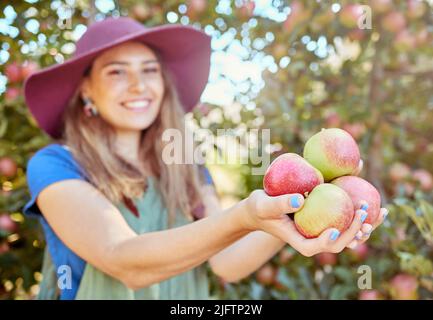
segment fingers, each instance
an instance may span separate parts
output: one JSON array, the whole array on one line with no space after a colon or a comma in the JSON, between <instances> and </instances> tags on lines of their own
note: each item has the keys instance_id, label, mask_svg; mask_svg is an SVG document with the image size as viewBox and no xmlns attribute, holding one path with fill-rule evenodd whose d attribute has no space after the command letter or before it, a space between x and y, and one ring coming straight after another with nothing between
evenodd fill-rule
<instances>
[{"instance_id":1,"label":"fingers","mask_svg":"<svg viewBox=\"0 0 433 320\"><path fill-rule=\"evenodd\" d=\"M389 212L389 210L385 208L381 208L380 211L379 215L375 222L373 224L373 230L377 228L378 226L384 222Z\"/></svg>"},{"instance_id":2,"label":"fingers","mask_svg":"<svg viewBox=\"0 0 433 320\"><path fill-rule=\"evenodd\" d=\"M361 228L363 223L367 217L368 213L364 210L360 209L356 211L355 216L352 223L348 229L344 232L341 235L337 241L337 245L343 245L343 248L354 239L356 235Z\"/></svg>"},{"instance_id":3,"label":"fingers","mask_svg":"<svg viewBox=\"0 0 433 320\"><path fill-rule=\"evenodd\" d=\"M296 194L290 194L272 197L268 197L264 203L265 208L271 209L275 214L280 215L291 213L295 212L301 209L304 203L304 197L300 194L294 193Z\"/></svg>"}]
</instances>

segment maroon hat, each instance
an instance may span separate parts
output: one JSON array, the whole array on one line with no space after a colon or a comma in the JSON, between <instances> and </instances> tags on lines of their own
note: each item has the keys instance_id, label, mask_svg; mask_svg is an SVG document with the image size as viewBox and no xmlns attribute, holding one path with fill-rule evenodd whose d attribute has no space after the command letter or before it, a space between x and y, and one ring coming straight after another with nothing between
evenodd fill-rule
<instances>
[{"instance_id":1,"label":"maroon hat","mask_svg":"<svg viewBox=\"0 0 433 320\"><path fill-rule=\"evenodd\" d=\"M102 21L91 24L76 44L76 50L71 58L67 59L64 63L51 66L34 73L24 82L24 94L27 105L41 128L54 138L60 137L62 128L61 118L64 110L78 87L86 70L101 52L124 42L132 40L139 41L157 50L161 55L163 62L171 72L182 104L186 112L190 111L198 102L208 80L210 66L211 38L203 32L193 27L176 24L163 25L149 28L130 18L122 17L118 18L108 18Z\"/></svg>"}]
</instances>

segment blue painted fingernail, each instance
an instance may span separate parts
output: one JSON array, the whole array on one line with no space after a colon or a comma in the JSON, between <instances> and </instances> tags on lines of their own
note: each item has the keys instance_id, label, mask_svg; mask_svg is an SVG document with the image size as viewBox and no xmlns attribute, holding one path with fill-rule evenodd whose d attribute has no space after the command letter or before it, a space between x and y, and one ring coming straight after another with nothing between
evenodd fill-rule
<instances>
[{"instance_id":1,"label":"blue painted fingernail","mask_svg":"<svg viewBox=\"0 0 433 320\"><path fill-rule=\"evenodd\" d=\"M355 240L360 240L361 239L357 234L355 237Z\"/></svg>"},{"instance_id":2,"label":"blue painted fingernail","mask_svg":"<svg viewBox=\"0 0 433 320\"><path fill-rule=\"evenodd\" d=\"M389 212L387 210L383 215L383 219L384 221L387 217Z\"/></svg>"},{"instance_id":3,"label":"blue painted fingernail","mask_svg":"<svg viewBox=\"0 0 433 320\"><path fill-rule=\"evenodd\" d=\"M369 236L371 234L371 230L370 232L366 232L364 233L364 237Z\"/></svg>"},{"instance_id":4,"label":"blue painted fingernail","mask_svg":"<svg viewBox=\"0 0 433 320\"><path fill-rule=\"evenodd\" d=\"M298 196L292 196L290 200L292 208L299 208L300 206L300 201Z\"/></svg>"},{"instance_id":5,"label":"blue painted fingernail","mask_svg":"<svg viewBox=\"0 0 433 320\"><path fill-rule=\"evenodd\" d=\"M340 234L341 233L337 230L334 230L331 234L330 239L334 241L335 240L337 239Z\"/></svg>"},{"instance_id":6,"label":"blue painted fingernail","mask_svg":"<svg viewBox=\"0 0 433 320\"><path fill-rule=\"evenodd\" d=\"M361 222L364 222L366 219L368 215L368 213L363 213L361 216Z\"/></svg>"},{"instance_id":7,"label":"blue painted fingernail","mask_svg":"<svg viewBox=\"0 0 433 320\"><path fill-rule=\"evenodd\" d=\"M364 204L361 206L361 210L362 210L366 211L368 208L368 204L366 204L368 203Z\"/></svg>"}]
</instances>

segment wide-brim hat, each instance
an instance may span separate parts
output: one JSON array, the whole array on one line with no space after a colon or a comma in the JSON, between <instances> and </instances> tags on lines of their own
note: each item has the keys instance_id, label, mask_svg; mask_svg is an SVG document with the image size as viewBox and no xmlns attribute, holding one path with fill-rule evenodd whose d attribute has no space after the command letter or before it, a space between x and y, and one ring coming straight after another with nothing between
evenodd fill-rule
<instances>
[{"instance_id":1,"label":"wide-brim hat","mask_svg":"<svg viewBox=\"0 0 433 320\"><path fill-rule=\"evenodd\" d=\"M142 42L159 52L163 63L168 67L174 80L180 100L186 112L191 111L198 102L208 80L210 67L211 43L211 37L202 31L190 26L175 24L170 24L152 27L147 27L129 17L120 17L118 18L109 18L91 24L76 44L76 49L72 57L59 64L42 69L32 74L24 83L24 94L26 102L38 125L53 138L60 138L62 131L62 114L76 91L87 69L98 55L103 51L127 41L133 40Z\"/></svg>"}]
</instances>

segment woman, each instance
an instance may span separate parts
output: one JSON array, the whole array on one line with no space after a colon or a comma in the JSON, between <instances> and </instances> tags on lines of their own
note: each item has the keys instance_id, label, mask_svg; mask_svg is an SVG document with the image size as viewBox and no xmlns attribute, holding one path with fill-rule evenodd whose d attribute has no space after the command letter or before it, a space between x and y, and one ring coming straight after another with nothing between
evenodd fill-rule
<instances>
[{"instance_id":1,"label":"woman","mask_svg":"<svg viewBox=\"0 0 433 320\"><path fill-rule=\"evenodd\" d=\"M303 197L299 194L269 197L261 190L256 190L247 198L227 210L221 210L208 171L196 165L167 165L160 156L165 145L161 136L165 129L174 128L183 132L182 119L185 111L190 111L197 102L207 82L210 56L210 38L192 27L173 25L148 28L129 18L111 18L92 24L79 41L73 57L62 64L45 69L31 76L25 83L25 95L27 103L39 125L57 141L38 151L29 161L27 171L28 182L32 197L25 207L25 213L40 217L47 241L43 270L44 279L39 298L87 299L208 299L208 287L205 262L209 262L211 269L227 281L236 281L249 275L273 256L287 243L304 255L311 256L320 252L339 252L346 247L366 240L374 226L363 224L367 211L358 209L350 229L340 235L336 229L326 230L319 238L307 240L298 233L286 213L298 211L303 206Z\"/></svg>"}]
</instances>

